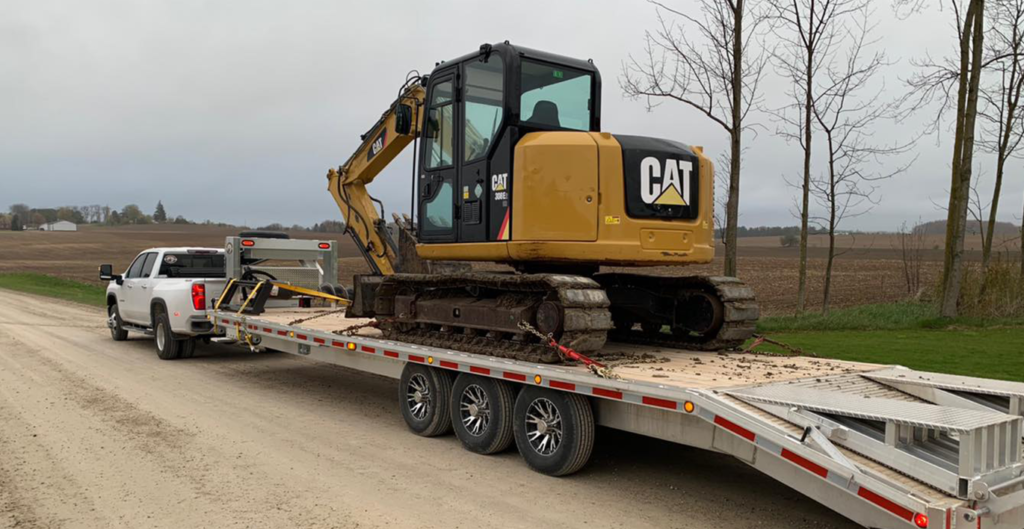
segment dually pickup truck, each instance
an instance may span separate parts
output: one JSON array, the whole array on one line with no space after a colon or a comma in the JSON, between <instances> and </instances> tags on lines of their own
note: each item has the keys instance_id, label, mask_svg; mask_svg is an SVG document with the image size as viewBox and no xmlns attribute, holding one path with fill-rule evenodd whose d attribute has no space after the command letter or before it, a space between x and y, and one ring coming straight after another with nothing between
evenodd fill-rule
<instances>
[{"instance_id":1,"label":"dually pickup truck","mask_svg":"<svg viewBox=\"0 0 1024 529\"><path fill-rule=\"evenodd\" d=\"M212 248L153 248L141 252L123 274L113 274L112 265L106 264L100 266L100 280L110 280L106 293L108 324L112 337L116 341L125 340L131 331L153 336L159 357L163 359L192 357L198 339L208 339L217 332L206 314L226 284L224 250Z\"/></svg>"}]
</instances>

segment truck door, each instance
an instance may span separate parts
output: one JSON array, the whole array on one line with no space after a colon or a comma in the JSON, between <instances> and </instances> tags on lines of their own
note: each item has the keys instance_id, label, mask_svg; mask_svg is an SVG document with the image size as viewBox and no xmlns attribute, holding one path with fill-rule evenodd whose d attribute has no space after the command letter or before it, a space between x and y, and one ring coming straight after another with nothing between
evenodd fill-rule
<instances>
[{"instance_id":1,"label":"truck door","mask_svg":"<svg viewBox=\"0 0 1024 529\"><path fill-rule=\"evenodd\" d=\"M420 156L422 169L417 183L419 239L424 242L455 242L457 235L455 208L456 204L457 164L460 155L458 131L455 125L458 121L458 109L455 101L456 77L454 69L436 74L430 80L427 99L428 107Z\"/></svg>"},{"instance_id":2,"label":"truck door","mask_svg":"<svg viewBox=\"0 0 1024 529\"><path fill-rule=\"evenodd\" d=\"M504 124L504 71L503 60L499 54L490 54L464 63L462 81L462 152L460 163L458 198L460 209L458 242L482 242L488 240L489 192L505 190L501 182L508 179L500 175L492 175L489 166L490 154Z\"/></svg>"},{"instance_id":3,"label":"truck door","mask_svg":"<svg viewBox=\"0 0 1024 529\"><path fill-rule=\"evenodd\" d=\"M124 303L119 306L122 318L126 321L138 324L149 325L150 281L149 277L157 256L157 252L146 252L137 257L126 274L122 290L124 294Z\"/></svg>"}]
</instances>

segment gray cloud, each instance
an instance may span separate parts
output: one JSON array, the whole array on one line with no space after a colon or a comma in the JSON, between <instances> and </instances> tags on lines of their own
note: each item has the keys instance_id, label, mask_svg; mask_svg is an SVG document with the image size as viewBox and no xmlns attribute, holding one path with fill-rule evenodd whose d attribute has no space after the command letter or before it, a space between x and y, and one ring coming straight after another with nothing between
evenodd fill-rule
<instances>
[{"instance_id":1,"label":"gray cloud","mask_svg":"<svg viewBox=\"0 0 1024 529\"><path fill-rule=\"evenodd\" d=\"M655 22L653 7L641 2L610 1L485 3L448 0L421 2L120 1L64 2L36 0L6 4L0 25L0 206L20 201L39 206L98 203L119 206L133 201L149 211L161 199L172 215L255 224L274 222L308 224L340 215L325 188L325 171L345 160L364 132L391 100L410 69L428 73L435 63L474 50L482 43L503 40L581 58L593 58L604 74L604 128L608 131L670 138L704 146L713 157L728 149L727 136L710 121L679 104L666 103L649 114L642 103L622 98L617 79L623 60L641 49L644 29ZM797 175L802 161L797 147L779 140L768 117L756 116L766 129L748 136L742 191L742 224L792 224L793 190L785 186L783 175ZM949 145L925 138L918 147L919 158L908 173L881 185L882 203L870 214L849 221L849 228L890 229L903 220L941 218L932 202L944 202L948 178ZM953 31L944 12L897 21L881 3L877 9L879 43L898 63L887 71L885 95L896 97L914 56L945 54L953 47ZM408 210L411 155L407 152L370 187L394 211ZM1020 215L1024 181L1019 160L1011 162L1001 217L1009 221ZM922 114L902 124L883 124L875 134L881 142L910 138L930 116ZM785 85L773 76L764 84L767 105L781 104ZM986 190L991 184L990 156L982 156Z\"/></svg>"}]
</instances>

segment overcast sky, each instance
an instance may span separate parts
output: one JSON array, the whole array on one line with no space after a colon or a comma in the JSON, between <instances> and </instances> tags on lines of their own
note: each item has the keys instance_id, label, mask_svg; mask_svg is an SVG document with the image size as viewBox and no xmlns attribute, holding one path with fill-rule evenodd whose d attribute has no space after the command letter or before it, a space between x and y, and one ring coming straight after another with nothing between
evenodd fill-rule
<instances>
[{"instance_id":1,"label":"overcast sky","mask_svg":"<svg viewBox=\"0 0 1024 529\"><path fill-rule=\"evenodd\" d=\"M390 103L409 70L431 71L434 64L477 49L481 43L503 41L594 61L603 74L603 127L605 131L667 138L704 147L713 158L728 149L728 137L716 124L680 104L667 103L648 113L643 103L623 98L618 81L624 60L643 49L644 30L656 24L655 9L645 2L621 0L483 2L438 0L410 2L277 1L3 0L0 11L0 209L19 201L38 207L136 203L149 213L161 199L170 215L258 225L272 222L308 224L340 216L326 188L325 171L345 161L363 133ZM750 118L766 125L760 133L746 136L741 202L741 225L791 225L794 190L785 186L784 175L797 176L802 164L800 149L777 138L770 118L756 113ZM926 138L917 147L918 160L907 173L880 185L881 202L871 214L848 220L847 228L892 229L902 221L945 217L933 203L944 203L949 177L949 141ZM949 54L953 41L948 12L919 15L907 21L893 21L888 0L878 0L876 10L878 45L897 63L886 71L887 96L897 97L913 57ZM373 182L371 190L392 211L408 210L411 157L408 152ZM1001 219L1019 223L1024 192L1024 161L1011 161L1004 186ZM884 142L910 138L928 116L920 115L903 124L880 123L876 136ZM785 84L770 70L763 89L767 105L782 104ZM667 0L682 10L696 8L695 0ZM993 170L984 168L983 190L990 189Z\"/></svg>"}]
</instances>

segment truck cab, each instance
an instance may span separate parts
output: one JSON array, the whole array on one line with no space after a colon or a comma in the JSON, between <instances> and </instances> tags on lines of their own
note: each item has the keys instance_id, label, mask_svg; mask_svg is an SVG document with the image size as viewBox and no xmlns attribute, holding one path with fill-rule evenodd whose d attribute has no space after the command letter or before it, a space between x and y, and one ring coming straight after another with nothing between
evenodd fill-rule
<instances>
[{"instance_id":1,"label":"truck cab","mask_svg":"<svg viewBox=\"0 0 1024 529\"><path fill-rule=\"evenodd\" d=\"M120 341L126 339L130 331L154 336L160 358L169 359L190 356L194 350L196 339L211 336L215 331L207 316L212 303L225 286L225 253L223 249L181 247L177 248L151 248L140 253L122 274L113 274L112 265L101 265L99 278L109 281L106 294L108 313L108 324L113 340Z\"/></svg>"}]
</instances>

